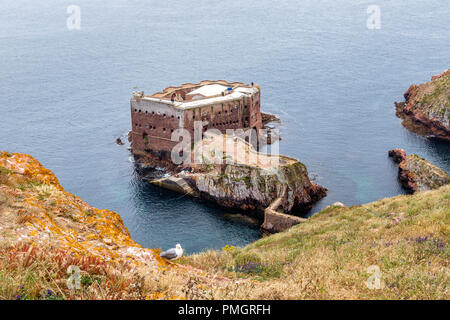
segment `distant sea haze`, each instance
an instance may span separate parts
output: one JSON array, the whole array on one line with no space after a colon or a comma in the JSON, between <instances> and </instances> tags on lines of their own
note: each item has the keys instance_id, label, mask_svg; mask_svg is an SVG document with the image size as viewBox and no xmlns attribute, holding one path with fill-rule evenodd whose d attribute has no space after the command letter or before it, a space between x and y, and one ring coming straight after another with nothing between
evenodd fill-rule
<instances>
[{"instance_id":1,"label":"distant sea haze","mask_svg":"<svg viewBox=\"0 0 450 320\"><path fill-rule=\"evenodd\" d=\"M337 2L300 1L238 1L216 2L201 0L194 3L179 0L154 2L144 5L139 1L114 0L106 2L81 0L76 2L80 17L79 28L68 28L68 18L77 11L68 11L68 4L54 0L42 2L3 0L0 12L0 103L2 122L0 129L0 149L31 154L56 174L64 187L95 207L111 209L120 213L133 238L144 247L172 248L179 242L188 253L230 245L243 246L261 237L259 225L232 215L230 211L150 186L136 175L127 146L118 146L114 140L121 135L123 142L131 126L129 99L134 86L148 93L159 91L168 86L208 79L251 82L261 85L261 110L278 115L282 122L280 152L304 162L316 183L328 188L328 195L313 208L310 215L336 200L350 206L404 193L397 180L397 168L387 156L387 150L401 147L409 154L416 153L450 172L450 150L448 144L430 141L404 129L395 114L394 101L400 101L410 84L424 82L450 67L450 44L446 30L450 30L450 6L444 1L374 1L379 7L380 28L370 27L367 1L346 0Z\"/></svg>"}]
</instances>

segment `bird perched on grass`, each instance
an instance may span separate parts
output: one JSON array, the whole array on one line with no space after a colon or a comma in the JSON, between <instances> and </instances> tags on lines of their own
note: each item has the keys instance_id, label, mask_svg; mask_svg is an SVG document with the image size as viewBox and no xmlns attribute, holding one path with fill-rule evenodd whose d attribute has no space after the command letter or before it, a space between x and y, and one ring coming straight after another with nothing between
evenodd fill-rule
<instances>
[{"instance_id":1,"label":"bird perched on grass","mask_svg":"<svg viewBox=\"0 0 450 320\"><path fill-rule=\"evenodd\" d=\"M160 256L161 257L171 261L179 259L183 254L183 250L180 244L176 244L176 247L174 248L168 249L168 250L161 253Z\"/></svg>"}]
</instances>

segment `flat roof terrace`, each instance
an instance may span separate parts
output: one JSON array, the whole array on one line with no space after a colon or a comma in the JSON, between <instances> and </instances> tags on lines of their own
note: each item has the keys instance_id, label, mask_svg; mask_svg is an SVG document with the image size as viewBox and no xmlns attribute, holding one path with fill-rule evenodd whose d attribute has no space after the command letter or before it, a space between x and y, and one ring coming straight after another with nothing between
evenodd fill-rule
<instances>
[{"instance_id":1,"label":"flat roof terrace","mask_svg":"<svg viewBox=\"0 0 450 320\"><path fill-rule=\"evenodd\" d=\"M245 97L258 93L260 87L256 85L249 85L239 82L234 82L230 83L223 80L218 80L216 81L203 81L197 84L184 84L178 87L169 87L160 92L153 94L149 96L145 95L140 98L146 100L159 102L167 104L181 110L196 108L213 104L229 102L235 100L239 100ZM140 95L137 91L134 95Z\"/></svg>"}]
</instances>

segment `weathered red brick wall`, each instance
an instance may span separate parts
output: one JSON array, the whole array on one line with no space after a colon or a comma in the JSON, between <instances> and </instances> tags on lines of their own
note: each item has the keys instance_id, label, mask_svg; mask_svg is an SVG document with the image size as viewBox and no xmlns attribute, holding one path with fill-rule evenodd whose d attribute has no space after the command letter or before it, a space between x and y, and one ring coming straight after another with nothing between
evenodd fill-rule
<instances>
[{"instance_id":1,"label":"weathered red brick wall","mask_svg":"<svg viewBox=\"0 0 450 320\"><path fill-rule=\"evenodd\" d=\"M223 133L227 129L233 129L249 127L248 121L249 119L249 112L248 108L244 108L244 103L241 99L236 101L193 109L185 111L184 125L186 129L193 132L194 128L194 121L206 121L209 123L205 126L205 130L213 128L220 129Z\"/></svg>"},{"instance_id":2,"label":"weathered red brick wall","mask_svg":"<svg viewBox=\"0 0 450 320\"><path fill-rule=\"evenodd\" d=\"M179 127L179 120L177 116L173 115L159 114L132 108L131 112L132 114L132 149L137 150L144 151L149 149L154 150L165 150L169 151L178 143L171 141L171 133Z\"/></svg>"},{"instance_id":3,"label":"weathered red brick wall","mask_svg":"<svg viewBox=\"0 0 450 320\"><path fill-rule=\"evenodd\" d=\"M214 128L219 130L225 134L226 129L253 128L260 129L262 126L262 122L260 110L260 91L254 96L223 103L190 109L177 113L172 110L169 112L157 112L144 105L140 108L141 102L136 103L131 108L132 130L132 149L136 151L147 151L151 150L155 152L165 151L159 154L167 155L179 141L171 141L171 136L174 131L179 128L180 123L184 123L184 128L188 130L191 134L191 141L194 141L194 125L195 121L208 121L207 125L203 127L203 131Z\"/></svg>"}]
</instances>

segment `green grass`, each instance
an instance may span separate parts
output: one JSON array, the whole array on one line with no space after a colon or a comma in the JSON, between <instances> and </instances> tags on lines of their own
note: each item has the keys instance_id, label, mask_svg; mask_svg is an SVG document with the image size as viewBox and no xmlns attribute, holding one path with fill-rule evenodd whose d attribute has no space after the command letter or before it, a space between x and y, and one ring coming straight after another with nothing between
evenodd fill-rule
<instances>
[{"instance_id":1,"label":"green grass","mask_svg":"<svg viewBox=\"0 0 450 320\"><path fill-rule=\"evenodd\" d=\"M444 116L447 111L450 107L450 74L439 79L438 79L431 82L432 88L432 92L418 97L418 101L424 106L430 107L437 112Z\"/></svg>"},{"instance_id":2,"label":"green grass","mask_svg":"<svg viewBox=\"0 0 450 320\"><path fill-rule=\"evenodd\" d=\"M237 248L231 252L206 251L199 254L186 257L184 263L229 277L246 278L265 282L274 288L279 288L277 295L283 298L329 298L448 299L449 271L450 252L448 244L448 236L450 227L450 185L437 190L419 193L409 196L399 196L381 200L362 206L347 208L332 207L323 210L306 221L284 232L263 238L243 248ZM365 285L368 277L367 268L372 265L377 265L381 269L384 290L371 290ZM310 291L299 291L294 285L306 282ZM238 267L249 263L249 268L243 270ZM379 216L367 211L366 208L376 212Z\"/></svg>"}]
</instances>

